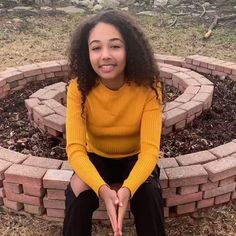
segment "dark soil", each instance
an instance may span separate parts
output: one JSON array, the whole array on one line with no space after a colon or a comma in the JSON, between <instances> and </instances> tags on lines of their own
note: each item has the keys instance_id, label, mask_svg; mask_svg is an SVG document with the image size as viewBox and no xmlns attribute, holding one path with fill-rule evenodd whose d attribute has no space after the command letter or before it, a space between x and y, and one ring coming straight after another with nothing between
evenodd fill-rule
<instances>
[{"instance_id":1,"label":"dark soil","mask_svg":"<svg viewBox=\"0 0 236 236\"><path fill-rule=\"evenodd\" d=\"M215 77L209 77L208 79L214 83L215 87L212 106L210 110L204 113L196 119L185 129L162 137L161 148L164 153L164 157L174 157L183 154L195 152L212 148L231 141L236 138L236 83L228 78L222 79ZM35 156L40 156L66 160L65 147L65 140L46 136L32 126L29 122L27 115L27 111L23 101L40 88L50 84L52 82L40 81L26 86L24 90L18 91L0 100L0 114L1 118L0 131L0 146L26 154L31 154ZM174 88L167 87L167 98L169 101L175 99L179 92ZM54 80L53 83L58 81Z\"/></svg>"}]
</instances>

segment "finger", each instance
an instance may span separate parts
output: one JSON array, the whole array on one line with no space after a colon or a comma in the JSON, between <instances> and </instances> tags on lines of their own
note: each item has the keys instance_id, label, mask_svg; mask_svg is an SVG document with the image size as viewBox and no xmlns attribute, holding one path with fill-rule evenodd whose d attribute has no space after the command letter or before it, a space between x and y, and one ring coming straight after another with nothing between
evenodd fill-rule
<instances>
[{"instance_id":1,"label":"finger","mask_svg":"<svg viewBox=\"0 0 236 236\"><path fill-rule=\"evenodd\" d=\"M114 233L118 232L118 225L117 216L116 209L117 207L115 205L111 204L109 204L108 208L107 206L107 211L110 221L111 222Z\"/></svg>"}]
</instances>

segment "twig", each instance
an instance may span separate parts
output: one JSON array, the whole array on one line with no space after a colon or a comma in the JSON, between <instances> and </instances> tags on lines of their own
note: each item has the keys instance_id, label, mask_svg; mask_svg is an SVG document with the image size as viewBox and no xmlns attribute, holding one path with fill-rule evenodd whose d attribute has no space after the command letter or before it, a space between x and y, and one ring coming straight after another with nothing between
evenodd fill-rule
<instances>
[{"instance_id":1,"label":"twig","mask_svg":"<svg viewBox=\"0 0 236 236\"><path fill-rule=\"evenodd\" d=\"M211 36L212 31L215 26L217 25L219 17L216 15L213 22L212 23L208 29L207 33L204 35L204 38L207 39Z\"/></svg>"},{"instance_id":2,"label":"twig","mask_svg":"<svg viewBox=\"0 0 236 236\"><path fill-rule=\"evenodd\" d=\"M175 25L177 21L178 17L175 17L174 21L168 26L171 27Z\"/></svg>"},{"instance_id":3,"label":"twig","mask_svg":"<svg viewBox=\"0 0 236 236\"><path fill-rule=\"evenodd\" d=\"M189 13L175 13L173 12L169 9L161 5L160 6L160 7L170 14L176 16L182 16L189 15Z\"/></svg>"},{"instance_id":4,"label":"twig","mask_svg":"<svg viewBox=\"0 0 236 236\"><path fill-rule=\"evenodd\" d=\"M203 7L203 12L201 13L200 18L204 16L206 12L206 9L204 4L201 4L197 2L192 1L192 3L201 7L202 9Z\"/></svg>"}]
</instances>

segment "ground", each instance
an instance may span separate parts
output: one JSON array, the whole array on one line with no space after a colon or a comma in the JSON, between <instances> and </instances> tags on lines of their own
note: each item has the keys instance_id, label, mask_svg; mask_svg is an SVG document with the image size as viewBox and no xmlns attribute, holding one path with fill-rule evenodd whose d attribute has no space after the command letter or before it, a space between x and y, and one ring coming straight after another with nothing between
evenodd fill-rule
<instances>
[{"instance_id":1,"label":"ground","mask_svg":"<svg viewBox=\"0 0 236 236\"><path fill-rule=\"evenodd\" d=\"M47 12L34 13L24 12L10 13L0 18L0 52L2 56L0 64L0 71L10 66L15 66L50 60L66 58L66 50L71 33L84 16L80 15L68 15L63 13ZM205 41L203 37L214 17L211 13L207 13L205 17L179 16L177 22L173 24L175 18L174 14L167 14L162 8L162 13L155 17L139 16L138 20L143 27L156 53L184 56L197 53L202 55L211 56L230 61L236 61L236 46L235 21L218 25L213 31L212 36ZM200 150L199 148L206 149L235 139L235 116L236 84L227 78L210 78L216 86L212 109L207 113L198 118L188 129L162 138L162 148L167 157ZM24 112L23 99L35 89L44 84L41 84L19 92L16 95L0 100L0 114L4 121L0 126L0 145L23 152L33 152L34 155L54 157L63 152L64 144L56 140L44 140L42 135L27 124L27 119L22 116ZM166 224L167 232L169 236L188 235L206 235L211 236L236 235L236 208L235 201L225 205L203 210L190 215L167 219ZM0 229L1 235L45 235L52 236L60 235L62 227L60 223L50 222L27 215L21 215L0 210ZM110 235L111 228L97 223L93 227L93 235ZM131 236L135 235L134 226L130 225L124 229L124 235ZM21 130L21 136L17 134L16 129ZM42 140L42 146L35 144ZM54 149L46 145L55 145ZM212 131L207 139L206 135ZM169 93L176 91L170 89ZM186 136L187 132L191 136Z\"/></svg>"}]
</instances>

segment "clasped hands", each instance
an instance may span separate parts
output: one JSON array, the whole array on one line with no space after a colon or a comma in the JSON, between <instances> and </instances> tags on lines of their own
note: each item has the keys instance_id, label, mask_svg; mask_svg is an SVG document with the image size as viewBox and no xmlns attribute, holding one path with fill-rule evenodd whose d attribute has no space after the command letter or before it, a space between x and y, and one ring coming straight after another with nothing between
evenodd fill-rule
<instances>
[{"instance_id":1,"label":"clasped hands","mask_svg":"<svg viewBox=\"0 0 236 236\"><path fill-rule=\"evenodd\" d=\"M99 192L100 197L102 198L104 202L106 207L107 213L111 222L114 234L114 236L122 236L122 229L123 221L127 208L129 200L131 195L130 190L126 187L122 187L118 189L118 191L113 190L108 187L107 185L104 185L100 187Z\"/></svg>"}]
</instances>

